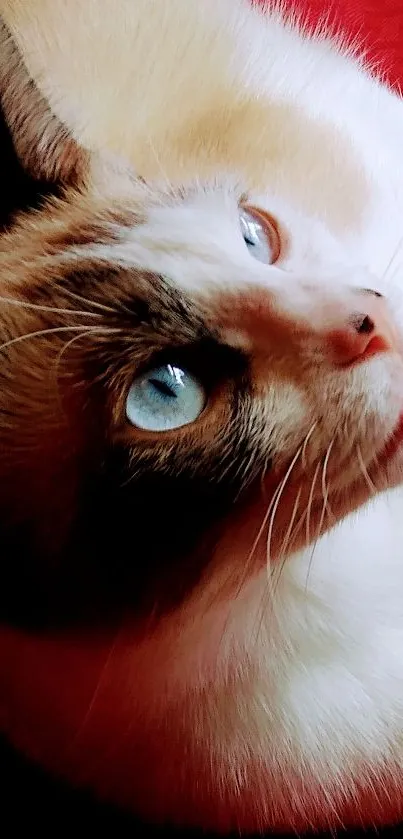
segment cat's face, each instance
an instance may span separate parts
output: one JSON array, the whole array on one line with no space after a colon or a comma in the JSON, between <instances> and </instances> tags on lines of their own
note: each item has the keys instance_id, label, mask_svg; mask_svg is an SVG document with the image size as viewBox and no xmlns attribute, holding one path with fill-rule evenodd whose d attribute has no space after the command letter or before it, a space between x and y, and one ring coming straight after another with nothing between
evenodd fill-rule
<instances>
[{"instance_id":1,"label":"cat's face","mask_svg":"<svg viewBox=\"0 0 403 839\"><path fill-rule=\"evenodd\" d=\"M146 591L155 602L179 585L180 597L208 570L222 523L234 502L242 506L255 499L265 540L270 529L268 549L248 559L254 539L225 570L234 587L281 554L283 558L322 533L376 492L400 480L402 464L398 448L403 410L401 339L389 300L380 294L381 282L353 261L322 222L299 212L277 196L256 196L227 180L175 190L146 186L128 178L123 198L71 193L69 200L22 222L3 242L3 404L10 417L3 430L3 447L9 451L3 466L5 532L18 539L21 556L28 552L29 577L45 574L48 591L48 563L61 575L64 600L67 579L79 598L81 585L92 602L98 573L109 592L112 578L130 605L140 606ZM34 606L40 613L44 603L38 596Z\"/></svg>"}]
</instances>

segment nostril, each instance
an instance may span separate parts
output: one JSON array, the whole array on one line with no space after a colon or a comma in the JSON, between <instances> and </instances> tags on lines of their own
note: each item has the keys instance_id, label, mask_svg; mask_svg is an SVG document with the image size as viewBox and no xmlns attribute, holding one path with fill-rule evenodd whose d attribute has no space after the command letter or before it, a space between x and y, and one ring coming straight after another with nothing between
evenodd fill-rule
<instances>
[{"instance_id":1,"label":"nostril","mask_svg":"<svg viewBox=\"0 0 403 839\"><path fill-rule=\"evenodd\" d=\"M361 314L355 314L352 319L352 323L355 329L358 334L370 334L374 331L375 327L374 321L367 315Z\"/></svg>"},{"instance_id":2,"label":"nostril","mask_svg":"<svg viewBox=\"0 0 403 839\"><path fill-rule=\"evenodd\" d=\"M325 311L326 322L325 333L332 361L337 365L351 367L367 360L374 356L379 356L384 353L402 353L402 344L392 312L386 298L377 292L355 287L353 291L345 293L341 303L340 299L332 305L328 305Z\"/></svg>"}]
</instances>

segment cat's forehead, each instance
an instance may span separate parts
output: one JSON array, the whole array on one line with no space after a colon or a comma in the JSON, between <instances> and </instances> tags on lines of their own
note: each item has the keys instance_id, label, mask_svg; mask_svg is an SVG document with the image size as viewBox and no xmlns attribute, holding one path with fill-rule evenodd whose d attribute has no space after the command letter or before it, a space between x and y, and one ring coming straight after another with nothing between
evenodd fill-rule
<instances>
[{"instance_id":1,"label":"cat's forehead","mask_svg":"<svg viewBox=\"0 0 403 839\"><path fill-rule=\"evenodd\" d=\"M170 15L161 16L153 5L144 17L141 4L128 4L128 15L117 15L108 3L102 3L102 21L94 28L92 3L80 9L79 21L72 16L60 50L59 37L61 2L40 3L46 24L42 32L32 25L36 6L5 2L7 23L18 37L31 77L41 79L41 87L55 113L89 151L109 151L127 160L137 174L150 181L164 177L176 186L195 178L204 181L221 172L241 174L249 190L276 191L303 212L319 216L334 233L359 228L369 202L371 189L363 164L368 139L354 125L354 113L342 108L336 96L322 93L321 64L308 40L304 47L292 32L274 29L272 39L268 28L262 41L256 40L256 17L240 3L191 4L175 1ZM347 68L339 67L347 87L352 80ZM113 48L112 61L104 60ZM51 79L45 69L52 66Z\"/></svg>"},{"instance_id":2,"label":"cat's forehead","mask_svg":"<svg viewBox=\"0 0 403 839\"><path fill-rule=\"evenodd\" d=\"M302 261L310 260L312 268L324 245L329 262L340 261L341 255L334 246L363 231L374 206L373 188L349 134L318 118L312 118L295 104L252 100L231 108L205 113L180 130L176 137L165 137L159 146L157 137L153 154L137 145L132 160L127 156L132 177L135 172L150 186L140 198L141 215L145 209L146 224L142 226L141 240L148 253L146 263L151 270L157 270L155 261L157 252L169 263L178 259L180 246L189 260L208 259L209 246L236 253L241 262L245 255L241 238L236 236L238 207L245 202L264 209L276 217L292 243L293 254L298 253L298 270ZM124 227L119 243L126 246L125 262L139 246L139 231ZM125 185L125 166L123 162L119 185L130 205L130 186ZM103 185L109 190L108 173ZM120 248L115 250L114 257L119 259ZM152 251L152 265L147 262ZM158 265L158 270L164 274L162 265ZM164 270L170 273L168 263Z\"/></svg>"},{"instance_id":3,"label":"cat's forehead","mask_svg":"<svg viewBox=\"0 0 403 839\"><path fill-rule=\"evenodd\" d=\"M191 116L176 134L153 139L153 155L147 146L128 149L128 157L141 175L150 180L160 179L162 173L174 185L195 181L205 183L224 173L227 178L237 177L247 190L253 193L268 192L287 202L299 212L318 217L336 234L359 229L371 198L371 186L358 151L347 131L318 115L313 116L293 101L272 101L268 98L260 97L239 103L222 102L222 107Z\"/></svg>"}]
</instances>

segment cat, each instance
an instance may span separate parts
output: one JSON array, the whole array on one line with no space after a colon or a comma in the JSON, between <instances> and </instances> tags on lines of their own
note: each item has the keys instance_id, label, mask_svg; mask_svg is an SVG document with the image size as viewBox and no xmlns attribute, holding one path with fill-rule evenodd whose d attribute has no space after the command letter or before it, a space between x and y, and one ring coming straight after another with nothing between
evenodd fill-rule
<instances>
[{"instance_id":1,"label":"cat","mask_svg":"<svg viewBox=\"0 0 403 839\"><path fill-rule=\"evenodd\" d=\"M1 102L16 154L31 179L46 184L46 198L8 217L1 235L0 531L3 546L0 649L1 729L12 745L49 771L151 822L226 832L300 831L397 822L403 814L403 317L401 269L403 200L403 104L354 48L320 30L310 35L295 18L239 0L144 0L80 4L77 0L1 0Z\"/></svg>"}]
</instances>

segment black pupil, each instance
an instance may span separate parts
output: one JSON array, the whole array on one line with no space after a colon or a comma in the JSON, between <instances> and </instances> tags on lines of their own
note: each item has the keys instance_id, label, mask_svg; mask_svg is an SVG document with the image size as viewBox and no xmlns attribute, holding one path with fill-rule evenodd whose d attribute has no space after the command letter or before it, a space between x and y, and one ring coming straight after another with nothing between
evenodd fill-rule
<instances>
[{"instance_id":1,"label":"black pupil","mask_svg":"<svg viewBox=\"0 0 403 839\"><path fill-rule=\"evenodd\" d=\"M164 382L158 379L150 378L149 383L160 393L165 396L170 397L176 398L176 394L172 388Z\"/></svg>"}]
</instances>

